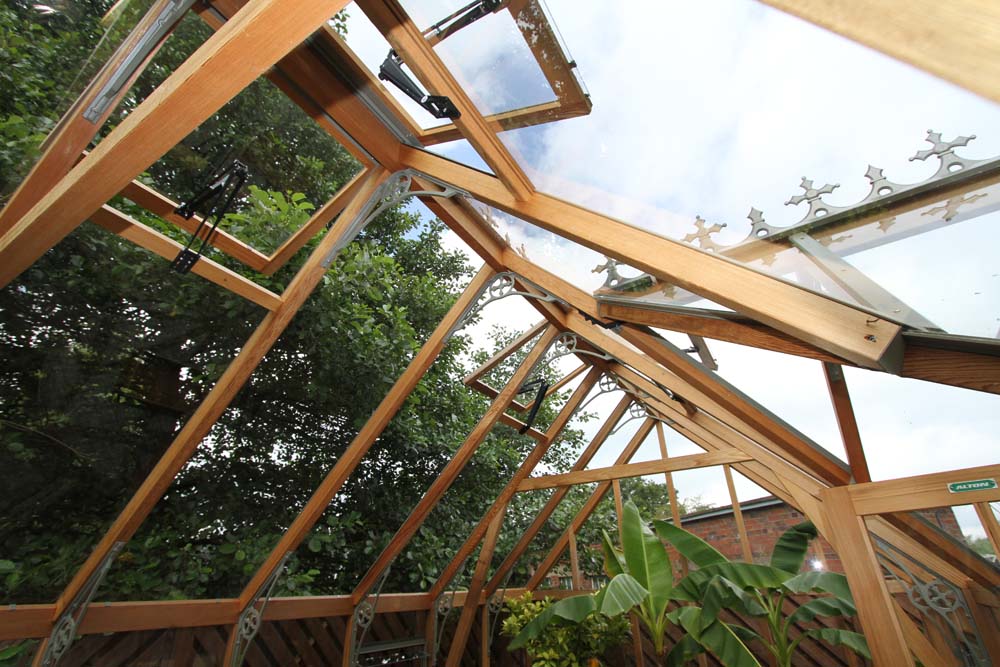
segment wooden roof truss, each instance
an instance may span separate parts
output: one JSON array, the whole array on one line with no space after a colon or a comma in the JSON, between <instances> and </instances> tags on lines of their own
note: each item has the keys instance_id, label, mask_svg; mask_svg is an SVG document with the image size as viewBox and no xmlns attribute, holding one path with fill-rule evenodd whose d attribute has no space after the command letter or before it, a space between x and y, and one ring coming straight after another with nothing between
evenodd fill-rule
<instances>
[{"instance_id":1,"label":"wooden roof truss","mask_svg":"<svg viewBox=\"0 0 1000 667\"><path fill-rule=\"evenodd\" d=\"M451 125L422 130L326 23L348 3L342 0L301 0L292 7L280 0L215 0L195 8L217 32L91 151L83 154L99 125L83 121L81 112L152 20L148 16L53 132L42 158L0 215L0 286L5 286L86 219L170 260L178 244L107 204L118 193L189 232L199 223L173 214L176 204L135 178L254 79L266 75L355 156L364 169L269 256L222 232L212 241L217 249L263 275L271 275L317 233L322 239L281 294L271 292L205 258L194 273L266 308L267 314L55 603L0 610L0 638L46 637L78 604L113 551L132 536L310 294L331 262L387 196L416 196L484 259L483 266L412 360L238 597L228 600L105 604L81 611L74 632L93 633L191 625L231 624L227 661L240 655L239 619L258 604L287 555L301 543L443 348L500 273L539 313L542 320L464 380L493 402L350 596L272 599L263 611L264 620L330 615L353 615L497 422L524 424L510 413L518 389L561 336L572 333L580 365L551 391L583 376L549 429L528 431L537 443L427 594L380 594L372 611L431 610L480 543L482 547L468 590L456 596L463 608L447 665L457 665L478 606L488 602L571 485L596 481L592 496L537 569L527 588L535 589L568 547L575 554L574 534L619 478L671 471L723 464L747 477L810 517L842 556L877 665L952 664L898 609L877 562L872 536L914 555L963 591L979 622L996 621L998 571L901 511L954 504L946 483L977 477L1000 477L998 466L871 483L841 366L852 366L1000 394L1000 359L995 345L922 332L702 251L539 192L497 136L498 131L583 114L591 105L547 24L535 23L526 36L559 99L551 104L484 117L397 0L359 0L358 5L430 93L447 96L461 114ZM871 6L851 13L809 0L770 3L1000 101L1000 73L983 70L984 62L1000 63L1000 40L962 14L998 10L970 0L886 15L898 31L869 30ZM847 466L649 328L661 327L822 361L850 460ZM523 257L496 233L471 199L491 206L731 309L733 314L690 309L650 309L594 297ZM622 392L621 400L569 473L531 477L538 463L595 386ZM486 570L505 510L517 492L549 487L555 494L491 578ZM634 405L641 405L641 426L612 467L584 470L604 441ZM467 139L496 175L487 174L427 152L423 147L458 138ZM529 342L530 350L503 389L490 388L481 378L491 369ZM706 450L694 456L666 457L664 426ZM663 446L662 461L629 463L634 453L655 427ZM543 13L535 0L510 0L501 7L512 15ZM914 31L940 44L932 59L910 47ZM961 498L983 508L1000 497L995 488ZM999 662L994 639L986 647Z\"/></svg>"}]
</instances>

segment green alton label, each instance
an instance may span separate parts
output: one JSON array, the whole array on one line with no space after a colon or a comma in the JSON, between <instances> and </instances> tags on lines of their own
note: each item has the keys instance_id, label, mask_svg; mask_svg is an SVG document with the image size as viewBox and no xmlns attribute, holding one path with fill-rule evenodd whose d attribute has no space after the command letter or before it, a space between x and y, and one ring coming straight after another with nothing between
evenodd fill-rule
<instances>
[{"instance_id":1,"label":"green alton label","mask_svg":"<svg viewBox=\"0 0 1000 667\"><path fill-rule=\"evenodd\" d=\"M951 493L957 493L997 489L998 485L995 479L978 479L952 483L948 484L948 488Z\"/></svg>"}]
</instances>

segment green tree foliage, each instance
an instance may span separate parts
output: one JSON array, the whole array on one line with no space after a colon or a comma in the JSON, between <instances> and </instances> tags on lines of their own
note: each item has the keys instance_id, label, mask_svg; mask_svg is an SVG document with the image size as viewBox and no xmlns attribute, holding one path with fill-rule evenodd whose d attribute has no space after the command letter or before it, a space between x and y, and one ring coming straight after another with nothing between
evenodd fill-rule
<instances>
[{"instance_id":1,"label":"green tree foliage","mask_svg":"<svg viewBox=\"0 0 1000 667\"><path fill-rule=\"evenodd\" d=\"M19 603L52 601L264 316L263 310L193 275L179 276L162 260L87 222L0 293L0 470L4 491L0 505L0 600ZM443 225L398 208L385 213L340 254L319 286L110 570L100 597L142 599L228 596L238 592L442 317L472 273L463 256L442 246ZM291 561L278 589L283 593L341 593L351 590L486 408L487 401L460 383L474 352L467 337L455 336ZM252 182L222 226L258 248L273 249L356 171L358 164L270 83L259 80L148 170L147 183L183 201L220 163L238 158L250 164ZM8 139L1 146L3 192L11 192L37 152L37 141L57 120L63 96L101 35L104 3L74 4L72 21L61 6L47 19L26 3L0 8L2 112ZM534 442L500 425L491 434L393 570L385 590L427 589ZM210 34L192 15L183 21L102 132L106 133ZM279 293L317 239L270 279L256 274L212 250L208 255ZM120 197L113 203L141 222L183 241L184 234ZM571 430L551 450L554 462L579 446L579 432ZM543 405L538 423L551 422L558 398Z\"/></svg>"}]
</instances>

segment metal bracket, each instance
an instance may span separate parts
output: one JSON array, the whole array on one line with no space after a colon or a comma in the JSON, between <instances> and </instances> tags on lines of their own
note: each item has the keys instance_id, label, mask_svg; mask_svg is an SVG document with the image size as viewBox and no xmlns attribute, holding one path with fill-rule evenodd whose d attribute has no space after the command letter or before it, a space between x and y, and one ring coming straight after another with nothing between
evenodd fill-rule
<instances>
[{"instance_id":1,"label":"metal bracket","mask_svg":"<svg viewBox=\"0 0 1000 667\"><path fill-rule=\"evenodd\" d=\"M459 118L461 114L448 97L428 94L424 92L402 68L403 60L394 50L390 50L379 69L378 79L390 82L432 115L440 119L446 118L453 119Z\"/></svg>"},{"instance_id":2,"label":"metal bracket","mask_svg":"<svg viewBox=\"0 0 1000 667\"><path fill-rule=\"evenodd\" d=\"M351 667L360 667L359 656L359 649L377 612L378 600L392 567L392 561L383 571L374 587L376 593L366 592L364 597L355 607L353 613L353 622L351 626L351 635L348 647L350 653L349 658Z\"/></svg>"},{"instance_id":3,"label":"metal bracket","mask_svg":"<svg viewBox=\"0 0 1000 667\"><path fill-rule=\"evenodd\" d=\"M469 561L468 555L455 573L454 577L447 584L444 591L434 600L433 607L428 613L433 613L434 628L428 634L434 638L434 645L428 648L429 663L430 667L434 667L437 663L437 649L441 644L443 637L444 625L454 608L454 603L458 588L447 590L455 578L465 570Z\"/></svg>"},{"instance_id":4,"label":"metal bracket","mask_svg":"<svg viewBox=\"0 0 1000 667\"><path fill-rule=\"evenodd\" d=\"M482 18L498 11L505 4L498 0L474 0L474 1L432 25L423 32L425 38L433 37L436 41L440 41L452 35Z\"/></svg>"},{"instance_id":5,"label":"metal bracket","mask_svg":"<svg viewBox=\"0 0 1000 667\"><path fill-rule=\"evenodd\" d=\"M173 25L177 23L194 3L194 0L173 0L167 4L118 66L82 114L84 119L94 124L98 122L152 51L167 35Z\"/></svg>"},{"instance_id":6,"label":"metal bracket","mask_svg":"<svg viewBox=\"0 0 1000 667\"><path fill-rule=\"evenodd\" d=\"M467 324L490 303L515 295L548 303L558 302L562 304L562 300L514 272L507 271L496 274L484 287L476 301L467 308L450 334L462 328ZM517 289L516 282L521 282L530 286L540 293L535 293Z\"/></svg>"},{"instance_id":7,"label":"metal bracket","mask_svg":"<svg viewBox=\"0 0 1000 667\"><path fill-rule=\"evenodd\" d=\"M493 639L496 634L496 627L502 610L509 581L513 573L514 568L510 568L507 573L503 581L503 585L491 596L484 607L484 613L487 614L487 621L486 625L489 629L489 635L486 640L487 651L492 659L492 651Z\"/></svg>"},{"instance_id":8,"label":"metal bracket","mask_svg":"<svg viewBox=\"0 0 1000 667\"><path fill-rule=\"evenodd\" d=\"M259 631L263 618L264 610L275 589L277 582L284 570L285 565L292 552L287 552L283 557L267 579L263 582L252 601L240 612L235 628L234 649L229 667L238 667L242 665L250 645Z\"/></svg>"},{"instance_id":9,"label":"metal bracket","mask_svg":"<svg viewBox=\"0 0 1000 667\"><path fill-rule=\"evenodd\" d=\"M322 262L323 268L328 268L341 250L351 243L368 224L388 209L411 197L418 196L430 196L448 198L459 196L470 197L468 193L441 180L412 169L405 169L393 174L372 194L346 230L334 244ZM412 190L414 176L441 186L442 190Z\"/></svg>"},{"instance_id":10,"label":"metal bracket","mask_svg":"<svg viewBox=\"0 0 1000 667\"><path fill-rule=\"evenodd\" d=\"M610 373L604 373L600 378L598 384L599 390L591 396L582 404L576 410L581 411L594 400L603 395L625 390L622 386L618 376Z\"/></svg>"},{"instance_id":11,"label":"metal bracket","mask_svg":"<svg viewBox=\"0 0 1000 667\"><path fill-rule=\"evenodd\" d=\"M51 667L57 664L62 657L70 648L77 635L77 631L91 601L118 554L125 545L125 541L119 541L114 543L101 562L56 622L45 645L45 649L40 663L41 667Z\"/></svg>"}]
</instances>

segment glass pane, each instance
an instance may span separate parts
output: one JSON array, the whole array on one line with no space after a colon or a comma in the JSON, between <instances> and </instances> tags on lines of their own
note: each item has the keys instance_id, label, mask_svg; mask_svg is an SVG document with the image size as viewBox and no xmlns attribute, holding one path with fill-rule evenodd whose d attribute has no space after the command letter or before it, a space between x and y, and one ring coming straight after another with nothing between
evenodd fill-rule
<instances>
[{"instance_id":1,"label":"glass pane","mask_svg":"<svg viewBox=\"0 0 1000 667\"><path fill-rule=\"evenodd\" d=\"M553 10L593 93L594 108L588 116L502 133L502 137L540 190L706 250L721 253L831 297L877 310L912 324L894 307L870 306L786 242L758 241L746 216L758 208L768 229L776 231L805 219L810 208L819 222L864 199L871 189L867 165L879 166L894 184L920 183L938 171L938 157L908 161L917 151L932 147L923 141L927 127L941 131L945 141L977 131L982 133L970 146L955 148L955 154L974 159L1000 154L1000 135L986 133L1000 121L998 106L803 21L759 4L732 0L721 5L683 11L668 3L647 3L629 13L612 6L582 13L573 3L553 2ZM818 236L838 256L861 239L861 231ZM937 280L955 264L946 256L920 269ZM568 271L584 274L595 258L590 253L574 258ZM827 182L841 187L809 204ZM692 304L693 295L668 295L674 304ZM799 186L803 173L812 179L812 193ZM927 319L947 329L944 315ZM918 313L931 308L910 302Z\"/></svg>"},{"instance_id":2,"label":"glass pane","mask_svg":"<svg viewBox=\"0 0 1000 667\"><path fill-rule=\"evenodd\" d=\"M103 14L104 3L67 2L54 3L7 2L0 10L0 40L4 45L0 55L0 68L5 74L0 80L0 164L0 204L10 195L40 155L42 141L149 9L154 0L137 0L133 2L116 3L113 11Z\"/></svg>"},{"instance_id":3,"label":"glass pane","mask_svg":"<svg viewBox=\"0 0 1000 667\"><path fill-rule=\"evenodd\" d=\"M194 275L181 276L170 270L164 260L96 227L85 223L0 293L0 375L0 464L4 487L0 509L0 559L14 564L0 581L4 603L50 602L54 600L159 459L181 427L262 317L262 309ZM113 594L113 584L101 593Z\"/></svg>"}]
</instances>

